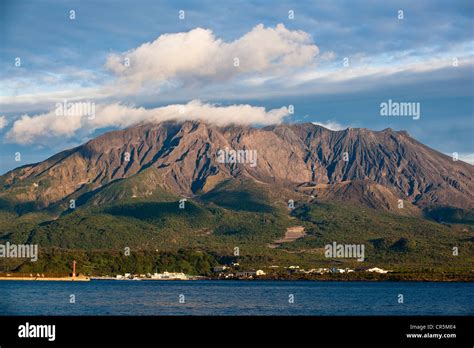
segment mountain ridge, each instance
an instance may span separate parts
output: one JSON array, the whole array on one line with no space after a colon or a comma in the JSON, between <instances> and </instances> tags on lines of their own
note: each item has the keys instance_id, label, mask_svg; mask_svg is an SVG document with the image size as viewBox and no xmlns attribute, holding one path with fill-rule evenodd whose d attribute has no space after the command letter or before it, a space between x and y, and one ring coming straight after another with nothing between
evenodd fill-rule
<instances>
[{"instance_id":1,"label":"mountain ridge","mask_svg":"<svg viewBox=\"0 0 474 348\"><path fill-rule=\"evenodd\" d=\"M147 195L154 187L179 196L188 197L211 190L218 183L228 179L246 179L300 192L315 198L330 200L351 200L371 207L396 211L396 203L400 198L410 210L447 206L472 210L474 199L474 166L451 158L424 145L411 137L404 131L395 131L389 128L379 131L362 128L351 128L335 131L310 123L282 124L260 128L233 125L221 127L198 121L144 123L121 130L107 132L75 148L63 151L42 162L17 168L0 177L0 198L14 205L32 203L41 209L56 204L66 204L68 200L97 190L118 180L128 180L141 172L143 189L138 189L134 195ZM217 152L225 148L239 150L255 150L258 156L255 167L242 163L218 163ZM352 190L342 189L343 183L349 183ZM302 190L305 186L315 188Z\"/></svg>"}]
</instances>

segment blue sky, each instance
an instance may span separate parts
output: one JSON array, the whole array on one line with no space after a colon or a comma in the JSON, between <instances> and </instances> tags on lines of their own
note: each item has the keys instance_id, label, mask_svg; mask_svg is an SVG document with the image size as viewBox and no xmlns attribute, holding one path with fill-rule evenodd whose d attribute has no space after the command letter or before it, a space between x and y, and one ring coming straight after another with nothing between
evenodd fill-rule
<instances>
[{"instance_id":1,"label":"blue sky","mask_svg":"<svg viewBox=\"0 0 474 348\"><path fill-rule=\"evenodd\" d=\"M166 105L184 104L191 115L208 110L210 119L235 121L240 109L244 118L258 124L278 122L317 122L336 129L352 126L380 130L388 127L407 130L416 139L444 153L458 152L465 160L474 161L473 133L474 129L474 3L470 1L222 1L40 1L6 1L0 4L0 173L30 162L40 161L59 151L76 145L105 131L130 125L129 120L166 117L174 110ZM72 101L90 101L97 104L97 115L93 122L86 119L67 123L51 114L56 104L66 99ZM408 117L380 117L380 103L389 99L402 102L418 102L422 107L419 121ZM121 62L128 57L133 59L129 70L122 69ZM14 162L15 152L22 152L22 163ZM234 55L241 59L238 69L232 66ZM286 106L294 105L294 114L287 114ZM15 67L15 58L21 58L21 67ZM180 9L185 11L185 19L178 18ZM76 19L69 19L71 9L75 11ZM294 11L294 19L287 18L289 10ZM403 19L398 18L398 10L403 10ZM343 66L344 58L348 58L349 66ZM247 103L251 108L238 107ZM188 102L199 99L200 104Z\"/></svg>"}]
</instances>

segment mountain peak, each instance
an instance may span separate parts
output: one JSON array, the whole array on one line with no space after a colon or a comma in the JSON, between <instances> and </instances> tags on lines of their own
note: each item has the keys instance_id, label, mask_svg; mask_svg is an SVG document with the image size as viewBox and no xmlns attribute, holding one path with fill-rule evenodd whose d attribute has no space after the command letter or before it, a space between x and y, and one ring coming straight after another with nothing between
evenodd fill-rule
<instances>
[{"instance_id":1,"label":"mountain peak","mask_svg":"<svg viewBox=\"0 0 474 348\"><path fill-rule=\"evenodd\" d=\"M411 139L405 131L396 132L389 128L379 132L361 128L334 131L309 123L273 125L262 128L235 125L217 126L200 121L168 122L143 124L125 129L106 133L74 149L62 152L43 162L16 169L1 177L2 188L0 192L0 198L20 204L37 201L42 206L61 203L69 198L99 190L117 180L126 180L146 171L153 174L149 181L174 194L188 196L210 188L224 180L242 178L272 185L277 185L296 190L303 185L316 185L312 193L317 195L317 185L330 185L324 188L324 196L335 198L335 193L343 195L355 192L370 196L374 190L360 190L360 185L376 184L378 197L386 193L392 202L395 196L423 208L436 205L472 208L474 200L474 167L461 161L454 162L447 157ZM239 151L239 158L230 157L229 161L219 161L219 151ZM349 192L339 184L348 181L358 182Z\"/></svg>"}]
</instances>

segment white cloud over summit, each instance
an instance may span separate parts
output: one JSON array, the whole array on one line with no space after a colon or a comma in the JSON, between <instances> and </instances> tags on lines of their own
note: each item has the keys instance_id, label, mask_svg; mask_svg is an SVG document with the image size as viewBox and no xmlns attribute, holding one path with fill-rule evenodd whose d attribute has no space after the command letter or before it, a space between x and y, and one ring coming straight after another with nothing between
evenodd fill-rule
<instances>
[{"instance_id":1,"label":"white cloud over summit","mask_svg":"<svg viewBox=\"0 0 474 348\"><path fill-rule=\"evenodd\" d=\"M56 115L56 110L32 116L24 115L14 122L13 126L7 134L7 139L13 142L23 144L46 144L53 139L60 139L87 136L99 129L103 129L108 127L123 128L142 122L160 122L168 120L176 120L180 121L191 120L199 120L218 125L237 124L253 124L266 125L280 123L289 113L288 107L283 107L266 111L265 107L258 107L245 104L224 106L202 102L198 100L194 100L186 104L176 104L149 109L141 107L133 107L120 104L99 104L95 106L95 113L93 117L86 113L69 116Z\"/></svg>"},{"instance_id":2,"label":"white cloud over summit","mask_svg":"<svg viewBox=\"0 0 474 348\"><path fill-rule=\"evenodd\" d=\"M344 126L337 122L333 121L329 121L325 122L312 122L313 125L321 126L330 130L335 131L343 130L347 128L347 126Z\"/></svg>"},{"instance_id":3,"label":"white cloud over summit","mask_svg":"<svg viewBox=\"0 0 474 348\"><path fill-rule=\"evenodd\" d=\"M197 28L187 32L160 35L154 42L147 42L136 48L120 54L110 54L107 60L106 67L119 77L120 81L128 87L131 93L142 87L159 86L171 81L177 81L183 83L221 82L229 80L239 75L249 74L286 73L288 68L300 67L313 63L314 59L319 52L319 48L313 43L310 35L303 31L290 31L282 23L273 28L259 24L246 34L234 41L227 42L215 37L214 33L208 29Z\"/></svg>"},{"instance_id":4,"label":"white cloud over summit","mask_svg":"<svg viewBox=\"0 0 474 348\"><path fill-rule=\"evenodd\" d=\"M473 165L474 165L474 153L462 153L458 155L460 160L470 164ZM452 156L452 154L447 154L450 156Z\"/></svg>"}]
</instances>

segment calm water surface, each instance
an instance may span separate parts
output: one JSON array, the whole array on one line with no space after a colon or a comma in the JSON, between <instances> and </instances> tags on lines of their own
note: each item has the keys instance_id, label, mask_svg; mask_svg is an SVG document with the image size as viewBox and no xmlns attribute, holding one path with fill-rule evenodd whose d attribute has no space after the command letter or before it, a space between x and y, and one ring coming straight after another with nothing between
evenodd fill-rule
<instances>
[{"instance_id":1,"label":"calm water surface","mask_svg":"<svg viewBox=\"0 0 474 348\"><path fill-rule=\"evenodd\" d=\"M408 282L310 282L276 281L121 281L94 280L90 282L54 282L0 281L0 315L316 315L474 315L474 283L430 283ZM398 304L398 294L404 294L404 304ZM71 293L75 295L76 304L69 303ZM179 295L184 295L185 303L179 303ZM294 295L294 303L289 303L290 294Z\"/></svg>"}]
</instances>

